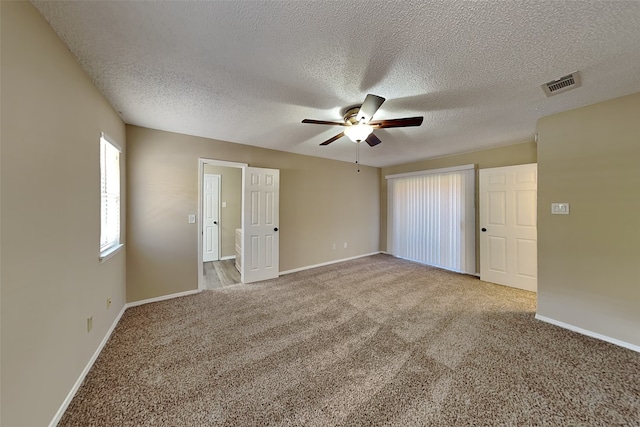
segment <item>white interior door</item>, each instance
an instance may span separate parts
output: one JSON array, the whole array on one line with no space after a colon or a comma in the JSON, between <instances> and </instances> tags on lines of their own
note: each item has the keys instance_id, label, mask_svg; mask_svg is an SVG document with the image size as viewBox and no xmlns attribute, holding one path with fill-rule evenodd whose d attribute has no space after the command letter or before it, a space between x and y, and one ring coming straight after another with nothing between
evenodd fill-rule
<instances>
[{"instance_id":1,"label":"white interior door","mask_svg":"<svg viewBox=\"0 0 640 427\"><path fill-rule=\"evenodd\" d=\"M219 237L219 205L220 183L220 175L208 174L204 174L203 195L203 262L215 261L219 261L219 248L220 244Z\"/></svg>"},{"instance_id":2,"label":"white interior door","mask_svg":"<svg viewBox=\"0 0 640 427\"><path fill-rule=\"evenodd\" d=\"M480 229L480 270L481 280L537 292L537 164L522 165L479 170L480 213L479 217Z\"/></svg>"},{"instance_id":3,"label":"white interior door","mask_svg":"<svg viewBox=\"0 0 640 427\"><path fill-rule=\"evenodd\" d=\"M269 169L246 167L243 171L243 234L241 275L243 283L247 283L279 277L279 169Z\"/></svg>"}]
</instances>

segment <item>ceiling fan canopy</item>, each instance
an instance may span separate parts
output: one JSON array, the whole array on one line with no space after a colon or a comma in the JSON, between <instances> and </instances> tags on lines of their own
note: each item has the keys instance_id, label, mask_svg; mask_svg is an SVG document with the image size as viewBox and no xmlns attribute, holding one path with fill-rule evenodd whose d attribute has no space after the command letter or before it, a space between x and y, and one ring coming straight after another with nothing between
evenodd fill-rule
<instances>
[{"instance_id":1,"label":"ceiling fan canopy","mask_svg":"<svg viewBox=\"0 0 640 427\"><path fill-rule=\"evenodd\" d=\"M309 119L302 120L302 123L307 123L327 125L342 126L346 128L335 136L321 143L320 145L328 145L346 135L353 142L358 143L365 141L368 145L372 147L383 142L373 134L374 129L401 127L409 127L420 126L423 121L423 116L394 119L372 121L373 117L385 100L385 98L372 94L368 94L362 104L347 108L343 116L343 122L338 122Z\"/></svg>"}]
</instances>

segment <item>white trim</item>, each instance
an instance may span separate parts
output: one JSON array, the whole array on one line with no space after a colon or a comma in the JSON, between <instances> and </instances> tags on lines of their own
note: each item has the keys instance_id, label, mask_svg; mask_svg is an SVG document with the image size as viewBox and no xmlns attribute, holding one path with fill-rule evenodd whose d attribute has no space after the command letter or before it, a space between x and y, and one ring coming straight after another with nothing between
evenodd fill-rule
<instances>
[{"instance_id":1,"label":"white trim","mask_svg":"<svg viewBox=\"0 0 640 427\"><path fill-rule=\"evenodd\" d=\"M226 260L236 259L235 258L237 257L234 255L230 255L232 256L225 256L220 258L221 261Z\"/></svg>"},{"instance_id":2,"label":"white trim","mask_svg":"<svg viewBox=\"0 0 640 427\"><path fill-rule=\"evenodd\" d=\"M114 256L116 254L124 247L124 244L120 243L115 245L99 253L99 260L102 264L103 263Z\"/></svg>"},{"instance_id":3,"label":"white trim","mask_svg":"<svg viewBox=\"0 0 640 427\"><path fill-rule=\"evenodd\" d=\"M575 332L594 338L607 342L611 343L618 346L626 348L636 352L640 352L640 346L629 343L594 332L569 324L537 314L536 313L535 319Z\"/></svg>"},{"instance_id":4,"label":"white trim","mask_svg":"<svg viewBox=\"0 0 640 427\"><path fill-rule=\"evenodd\" d=\"M452 172L471 169L475 169L475 164L469 164L458 166L445 168L426 170L405 173L390 175L385 176L385 179L395 179L409 177L414 176L418 176L434 174L439 174Z\"/></svg>"},{"instance_id":5,"label":"white trim","mask_svg":"<svg viewBox=\"0 0 640 427\"><path fill-rule=\"evenodd\" d=\"M121 153L123 152L122 147L113 139L103 132L101 132L101 138L105 139L107 141L112 145Z\"/></svg>"},{"instance_id":6,"label":"white trim","mask_svg":"<svg viewBox=\"0 0 640 427\"><path fill-rule=\"evenodd\" d=\"M298 268L280 272L280 275L284 275L297 272L315 268L328 265L334 264L342 262L356 259L369 256L376 255L382 253L380 250L376 252L370 253L342 259L306 266Z\"/></svg>"},{"instance_id":7,"label":"white trim","mask_svg":"<svg viewBox=\"0 0 640 427\"><path fill-rule=\"evenodd\" d=\"M171 294L133 302L126 304L126 308L129 308L147 304L171 299L190 295L199 293L201 292L200 288L195 290L185 291L183 292Z\"/></svg>"},{"instance_id":8,"label":"white trim","mask_svg":"<svg viewBox=\"0 0 640 427\"><path fill-rule=\"evenodd\" d=\"M101 198L100 209L100 217L101 219L99 243L99 260L101 263L110 258L112 254L118 251L121 245L122 231L122 217L123 213L122 204L122 192L123 188L122 171L122 149L120 145L103 132L101 132L99 141L100 191ZM107 209L108 202L115 193L109 193L109 183L115 180L116 176L109 177L112 172L117 176L118 185L117 198L112 201L117 201L118 209L117 215L108 214L102 209ZM111 235L110 231L114 231L109 220L112 216L117 218L118 223L117 230L117 234ZM111 156L113 148L118 152L115 156ZM107 219L106 224L102 223L104 214ZM117 163L117 171L110 168ZM103 205L106 195L107 205ZM102 228L106 225L105 229Z\"/></svg>"},{"instance_id":9,"label":"white trim","mask_svg":"<svg viewBox=\"0 0 640 427\"><path fill-rule=\"evenodd\" d=\"M125 304L107 332L105 336L70 391L50 423L48 427L54 427L58 424L83 382L88 373L92 367L114 331L125 311L129 308L146 304L175 298L199 293L201 290L192 290L148 299Z\"/></svg>"},{"instance_id":10,"label":"white trim","mask_svg":"<svg viewBox=\"0 0 640 427\"><path fill-rule=\"evenodd\" d=\"M204 164L208 164L216 166L232 167L239 168L243 168L248 166L248 163L243 163L235 162L220 160L203 158L199 158Z\"/></svg>"},{"instance_id":11,"label":"white trim","mask_svg":"<svg viewBox=\"0 0 640 427\"><path fill-rule=\"evenodd\" d=\"M108 330L106 334L91 358L85 367L82 372L53 418L49 425L50 427L54 427L58 424L83 382L98 357L115 329L126 309L129 307L125 304Z\"/></svg>"}]
</instances>

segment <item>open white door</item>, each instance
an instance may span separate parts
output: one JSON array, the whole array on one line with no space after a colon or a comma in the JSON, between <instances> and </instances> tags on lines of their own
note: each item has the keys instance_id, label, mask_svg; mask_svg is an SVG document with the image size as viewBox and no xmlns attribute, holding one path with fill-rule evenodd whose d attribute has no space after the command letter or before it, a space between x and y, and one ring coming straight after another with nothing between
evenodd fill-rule
<instances>
[{"instance_id":1,"label":"open white door","mask_svg":"<svg viewBox=\"0 0 640 427\"><path fill-rule=\"evenodd\" d=\"M481 280L536 292L537 284L537 163L513 166L479 170L480 219L480 270Z\"/></svg>"},{"instance_id":2,"label":"open white door","mask_svg":"<svg viewBox=\"0 0 640 427\"><path fill-rule=\"evenodd\" d=\"M243 233L241 277L243 283L247 283L279 277L279 169L269 169L246 167L243 171Z\"/></svg>"},{"instance_id":3,"label":"open white door","mask_svg":"<svg viewBox=\"0 0 640 427\"><path fill-rule=\"evenodd\" d=\"M203 262L219 261L219 204L220 182L220 175L204 174L203 189L203 244Z\"/></svg>"}]
</instances>

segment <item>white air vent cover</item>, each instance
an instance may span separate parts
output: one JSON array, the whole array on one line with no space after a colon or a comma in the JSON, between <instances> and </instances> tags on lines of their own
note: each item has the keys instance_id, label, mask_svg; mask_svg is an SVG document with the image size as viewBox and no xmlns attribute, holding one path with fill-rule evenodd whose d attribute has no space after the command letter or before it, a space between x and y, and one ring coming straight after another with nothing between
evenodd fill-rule
<instances>
[{"instance_id":1,"label":"white air vent cover","mask_svg":"<svg viewBox=\"0 0 640 427\"><path fill-rule=\"evenodd\" d=\"M546 83L541 86L543 90L547 96L551 96L560 93L579 87L581 83L580 76L578 72L574 72L574 73L564 76L556 80L551 81Z\"/></svg>"}]
</instances>

